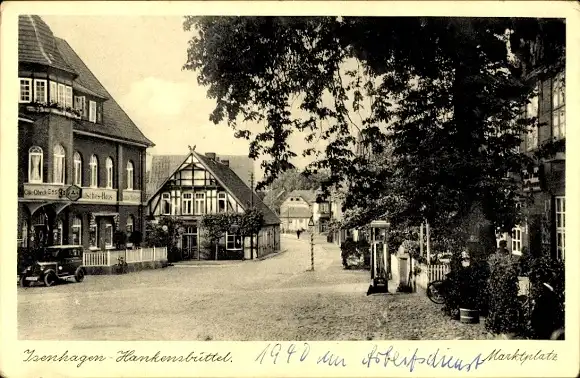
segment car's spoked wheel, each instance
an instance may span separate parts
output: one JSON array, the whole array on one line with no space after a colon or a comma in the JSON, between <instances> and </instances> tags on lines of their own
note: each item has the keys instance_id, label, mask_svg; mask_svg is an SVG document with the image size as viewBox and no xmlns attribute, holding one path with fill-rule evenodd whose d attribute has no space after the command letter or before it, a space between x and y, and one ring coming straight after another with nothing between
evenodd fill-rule
<instances>
[{"instance_id":1,"label":"car's spoked wheel","mask_svg":"<svg viewBox=\"0 0 580 378\"><path fill-rule=\"evenodd\" d=\"M82 282L84 279L85 275L83 270L81 269L80 269L76 272L75 277L76 282Z\"/></svg>"},{"instance_id":2,"label":"car's spoked wheel","mask_svg":"<svg viewBox=\"0 0 580 378\"><path fill-rule=\"evenodd\" d=\"M44 282L47 287L49 287L55 284L57 280L56 274L52 272L49 273L44 276Z\"/></svg>"},{"instance_id":3,"label":"car's spoked wheel","mask_svg":"<svg viewBox=\"0 0 580 378\"><path fill-rule=\"evenodd\" d=\"M31 281L26 280L26 276L22 276L21 278L20 276L20 286L23 287L29 287L31 283L29 282Z\"/></svg>"}]
</instances>

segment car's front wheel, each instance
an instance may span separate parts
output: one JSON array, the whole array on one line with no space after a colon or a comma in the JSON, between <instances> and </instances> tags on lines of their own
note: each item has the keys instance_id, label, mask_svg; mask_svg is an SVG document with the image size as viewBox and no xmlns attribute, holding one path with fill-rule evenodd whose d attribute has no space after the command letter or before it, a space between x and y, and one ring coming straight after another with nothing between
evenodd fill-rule
<instances>
[{"instance_id":1,"label":"car's front wheel","mask_svg":"<svg viewBox=\"0 0 580 378\"><path fill-rule=\"evenodd\" d=\"M31 283L29 282L31 281L26 280L26 276L24 275L20 277L20 286L23 287L29 287Z\"/></svg>"},{"instance_id":2,"label":"car's front wheel","mask_svg":"<svg viewBox=\"0 0 580 378\"><path fill-rule=\"evenodd\" d=\"M49 272L44 276L44 280L45 286L49 287L53 285L57 282L57 277L55 273L53 272Z\"/></svg>"},{"instance_id":3,"label":"car's front wheel","mask_svg":"<svg viewBox=\"0 0 580 378\"><path fill-rule=\"evenodd\" d=\"M85 276L84 272L82 268L80 268L76 271L75 275L75 278L76 282L80 282L79 283L83 281Z\"/></svg>"}]
</instances>

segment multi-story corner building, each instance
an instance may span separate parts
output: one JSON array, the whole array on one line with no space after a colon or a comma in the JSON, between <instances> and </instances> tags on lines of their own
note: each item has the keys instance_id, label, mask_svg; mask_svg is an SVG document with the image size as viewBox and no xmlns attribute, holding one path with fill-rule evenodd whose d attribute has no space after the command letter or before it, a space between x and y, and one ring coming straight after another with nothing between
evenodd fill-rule
<instances>
[{"instance_id":1,"label":"multi-story corner building","mask_svg":"<svg viewBox=\"0 0 580 378\"><path fill-rule=\"evenodd\" d=\"M507 247L515 255L521 255L527 251L535 255L546 252L556 259L564 259L566 234L565 219L566 210L565 179L565 144L551 156L540 160L531 172L526 171L522 172L522 193L527 194L533 193L533 205L522 206L522 212L526 220L523 224L516 226L512 231L511 235L505 234L501 239L507 240ZM554 70L559 73L546 76L539 75L537 70L529 75L537 80L537 94L527 106L524 114L528 117L537 117L539 121L539 126L523 136L519 151L531 155L543 144L549 141L565 141L566 135L564 75L564 65Z\"/></svg>"},{"instance_id":2,"label":"multi-story corner building","mask_svg":"<svg viewBox=\"0 0 580 378\"><path fill-rule=\"evenodd\" d=\"M144 181L146 149L154 145L144 135L65 40L55 37L46 23L39 16L25 15L19 17L19 75L18 156L18 244L22 247L33 247L41 245L78 244L88 249L113 249L115 231L131 233L144 230Z\"/></svg>"}]
</instances>

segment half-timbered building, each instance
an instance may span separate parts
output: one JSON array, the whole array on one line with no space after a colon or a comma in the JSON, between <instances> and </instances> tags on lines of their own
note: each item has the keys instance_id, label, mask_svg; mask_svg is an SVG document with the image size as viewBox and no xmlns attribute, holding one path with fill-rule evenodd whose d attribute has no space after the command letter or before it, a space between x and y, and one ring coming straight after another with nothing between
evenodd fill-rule
<instances>
[{"instance_id":1,"label":"half-timbered building","mask_svg":"<svg viewBox=\"0 0 580 378\"><path fill-rule=\"evenodd\" d=\"M229 160L219 160L214 153L200 154L192 150L188 155L153 156L147 184L147 213L150 221L157 222L162 218L168 216L175 217L181 221L183 227L176 245L181 251L181 259L214 259L212 248L201 227L201 220L204 215L231 212L241 213L253 207L259 209L264 215L264 226L252 242L249 237L242 237L234 232L225 234L218 244L228 256L241 259L258 258L280 250L280 220L262 201L258 195L229 167Z\"/></svg>"}]
</instances>

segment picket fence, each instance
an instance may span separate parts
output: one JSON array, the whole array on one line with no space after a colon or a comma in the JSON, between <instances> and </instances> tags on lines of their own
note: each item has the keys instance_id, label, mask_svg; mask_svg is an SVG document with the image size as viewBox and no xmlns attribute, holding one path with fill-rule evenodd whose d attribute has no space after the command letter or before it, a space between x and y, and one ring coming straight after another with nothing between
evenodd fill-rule
<instances>
[{"instance_id":1,"label":"picket fence","mask_svg":"<svg viewBox=\"0 0 580 378\"><path fill-rule=\"evenodd\" d=\"M83 255L83 265L88 267L107 266L112 266L118 263L119 256L121 257L128 263L133 263L159 261L167 261L167 247L151 247L149 248L142 248L119 250L93 251L85 252Z\"/></svg>"},{"instance_id":2,"label":"picket fence","mask_svg":"<svg viewBox=\"0 0 580 378\"><path fill-rule=\"evenodd\" d=\"M430 264L420 263L413 259L413 267L417 267L421 270L419 272L415 277L415 282L417 286L426 289L429 283L433 281L445 279L446 274L450 273L450 265L446 264Z\"/></svg>"}]
</instances>

